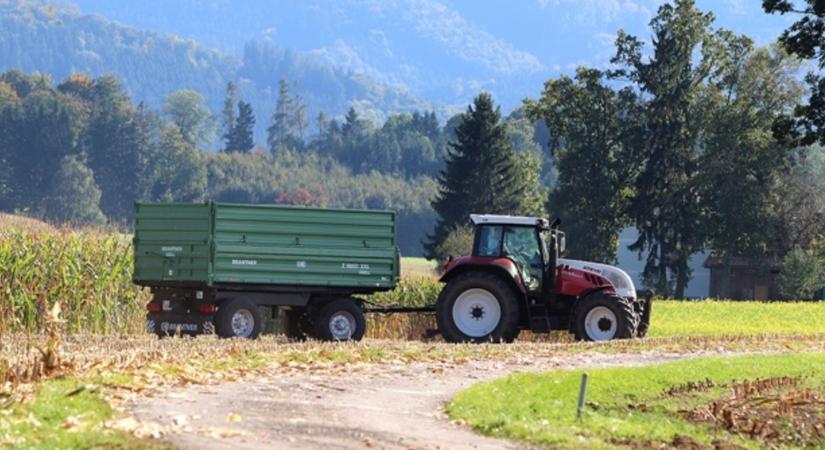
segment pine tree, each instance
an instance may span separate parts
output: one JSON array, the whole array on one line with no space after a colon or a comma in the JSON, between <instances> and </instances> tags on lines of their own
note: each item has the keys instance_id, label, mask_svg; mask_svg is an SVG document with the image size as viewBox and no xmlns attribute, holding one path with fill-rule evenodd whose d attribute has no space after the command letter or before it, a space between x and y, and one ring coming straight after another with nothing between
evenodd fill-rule
<instances>
[{"instance_id":1,"label":"pine tree","mask_svg":"<svg viewBox=\"0 0 825 450\"><path fill-rule=\"evenodd\" d=\"M290 96L289 91L289 83L285 78L279 81L279 92L276 106L271 119L271 123L267 130L267 144L271 153L275 153L279 146L290 146L296 141L291 122L291 116L293 108L293 100Z\"/></svg>"},{"instance_id":2,"label":"pine tree","mask_svg":"<svg viewBox=\"0 0 825 450\"><path fill-rule=\"evenodd\" d=\"M292 107L289 121L291 129L297 132L298 142L299 147L304 144L304 132L307 127L306 106L302 93L298 89L297 81L294 86L296 93L292 100Z\"/></svg>"},{"instance_id":3,"label":"pine tree","mask_svg":"<svg viewBox=\"0 0 825 450\"><path fill-rule=\"evenodd\" d=\"M499 108L494 107L491 95L484 92L474 99L474 104L463 114L461 122L455 130L457 140L450 142L445 168L439 176L439 194L431 204L439 218L426 246L429 258L439 258L438 249L452 230L467 223L470 213L525 214L526 199L535 192L536 186L528 186L518 179L524 175L520 171L518 161L506 132L506 126L502 122Z\"/></svg>"},{"instance_id":4,"label":"pine tree","mask_svg":"<svg viewBox=\"0 0 825 450\"><path fill-rule=\"evenodd\" d=\"M250 104L243 101L238 101L238 115L234 125L226 137L227 144L225 151L240 152L249 152L254 146L253 134L255 122L255 118Z\"/></svg>"},{"instance_id":5,"label":"pine tree","mask_svg":"<svg viewBox=\"0 0 825 450\"><path fill-rule=\"evenodd\" d=\"M327 118L324 112L320 111L317 116L316 121L316 125L318 134L323 135L326 131L328 124Z\"/></svg>"},{"instance_id":6,"label":"pine tree","mask_svg":"<svg viewBox=\"0 0 825 450\"><path fill-rule=\"evenodd\" d=\"M231 131L235 125L235 110L237 103L237 88L234 82L230 81L227 83L226 94L222 112L221 135L226 142Z\"/></svg>"},{"instance_id":7,"label":"pine tree","mask_svg":"<svg viewBox=\"0 0 825 450\"><path fill-rule=\"evenodd\" d=\"M612 62L620 66L613 76L632 80L647 99L645 124L646 132L641 150L642 168L635 182L635 196L629 208L639 232L639 239L629 248L648 255L642 279L660 295L682 297L692 273L687 263L691 255L702 249L704 242L702 227L703 221L698 179L698 155L699 121L696 104L700 88L713 69L716 41L711 29L713 14L699 12L693 0L678 0L661 6L651 22L654 47L651 58L642 57L642 41L621 31L616 41L617 53Z\"/></svg>"}]
</instances>

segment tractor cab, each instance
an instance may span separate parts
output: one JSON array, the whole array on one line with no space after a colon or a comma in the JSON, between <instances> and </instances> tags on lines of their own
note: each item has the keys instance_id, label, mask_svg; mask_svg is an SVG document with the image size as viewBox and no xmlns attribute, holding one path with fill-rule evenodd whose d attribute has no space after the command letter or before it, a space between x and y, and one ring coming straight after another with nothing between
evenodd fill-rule
<instances>
[{"instance_id":1,"label":"tractor cab","mask_svg":"<svg viewBox=\"0 0 825 450\"><path fill-rule=\"evenodd\" d=\"M449 260L440 281L445 283L436 305L436 316L440 330L448 341L511 341L525 328L537 333L555 330L569 330L579 339L604 340L637 336L644 318L644 305L635 299L635 290L629 276L619 268L607 265L559 258L565 252L566 236L559 228L559 219L551 222L544 218L514 216L473 214L470 218L476 227L472 254Z\"/></svg>"},{"instance_id":2,"label":"tractor cab","mask_svg":"<svg viewBox=\"0 0 825 450\"><path fill-rule=\"evenodd\" d=\"M471 219L476 228L472 256L483 258L487 257L508 258L514 263L526 291L531 296L542 297L551 292L555 285L555 269L559 257L565 250L565 234L558 229L558 219L552 224L545 218L472 214Z\"/></svg>"}]
</instances>

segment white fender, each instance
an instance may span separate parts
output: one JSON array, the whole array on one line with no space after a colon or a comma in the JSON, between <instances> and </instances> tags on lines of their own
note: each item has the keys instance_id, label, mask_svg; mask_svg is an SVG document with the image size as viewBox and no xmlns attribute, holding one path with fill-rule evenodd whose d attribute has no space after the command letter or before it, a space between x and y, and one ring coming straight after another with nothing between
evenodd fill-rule
<instances>
[{"instance_id":1,"label":"white fender","mask_svg":"<svg viewBox=\"0 0 825 450\"><path fill-rule=\"evenodd\" d=\"M636 291L632 280L628 274L620 268L610 265L592 262L560 258L557 261L559 267L565 265L575 269L583 270L603 276L609 280L613 285L618 295L635 301L636 297Z\"/></svg>"}]
</instances>

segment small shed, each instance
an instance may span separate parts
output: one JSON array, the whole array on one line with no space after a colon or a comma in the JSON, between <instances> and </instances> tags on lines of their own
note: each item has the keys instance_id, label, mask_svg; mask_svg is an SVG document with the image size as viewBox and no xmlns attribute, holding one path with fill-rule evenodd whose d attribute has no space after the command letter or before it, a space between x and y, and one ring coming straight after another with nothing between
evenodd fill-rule
<instances>
[{"instance_id":1,"label":"small shed","mask_svg":"<svg viewBox=\"0 0 825 450\"><path fill-rule=\"evenodd\" d=\"M782 267L781 262L776 258L769 258L759 259L737 256L731 258L729 271L724 257L709 256L702 265L710 271L709 298L728 298L738 300L758 300L781 299L776 278ZM724 293L726 284L728 285L728 294Z\"/></svg>"}]
</instances>

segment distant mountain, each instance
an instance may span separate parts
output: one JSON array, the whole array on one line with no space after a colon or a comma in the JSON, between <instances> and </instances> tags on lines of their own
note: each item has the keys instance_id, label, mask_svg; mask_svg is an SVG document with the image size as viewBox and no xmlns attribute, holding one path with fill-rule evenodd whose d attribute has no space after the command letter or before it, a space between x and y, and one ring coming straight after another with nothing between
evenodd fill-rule
<instances>
[{"instance_id":1,"label":"distant mountain","mask_svg":"<svg viewBox=\"0 0 825 450\"><path fill-rule=\"evenodd\" d=\"M310 119L321 110L329 116L342 116L351 105L368 117L379 122L390 112L436 109L434 105L410 94L406 90L379 82L368 75L334 65L322 55L285 49L268 42L249 43L236 53L209 48L191 39L184 39L171 34L142 30L115 22L98 15L82 14L78 8L63 2L0 0L0 70L16 69L46 73L59 80L74 72L82 72L96 75L112 73L121 78L132 97L154 107L159 106L165 96L179 89L193 89L203 94L214 113L220 111L227 81L234 80L239 83L241 98L251 102L257 117L256 138L261 143L277 97L278 79L285 78L299 82L299 88L307 102Z\"/></svg>"},{"instance_id":2,"label":"distant mountain","mask_svg":"<svg viewBox=\"0 0 825 450\"><path fill-rule=\"evenodd\" d=\"M402 87L419 96L463 108L481 90L493 91L506 110L518 105L526 94L540 91L543 81L552 74L535 55L517 48L467 19L455 8L436 0L147 0L139 1L73 0L83 11L95 12L134 26L186 36L229 52L252 40L268 42L317 57L336 67L352 70L390 86ZM519 1L521 10L535 5ZM494 2L500 10L505 4ZM509 26L519 28L512 21Z\"/></svg>"},{"instance_id":3,"label":"distant mountain","mask_svg":"<svg viewBox=\"0 0 825 450\"><path fill-rule=\"evenodd\" d=\"M406 88L415 95L462 108L481 90L491 91L506 112L518 106L525 96L538 96L546 79L573 72L578 64L604 68L615 53L614 43L617 31L622 29L643 39L651 37L648 23L664 0L520 0L511 2L482 0L124 0L70 0L85 12L93 12L139 28L182 35L227 52L235 52L249 41L264 41L297 51L318 56L336 67L350 69L387 85ZM760 45L769 44L792 21L792 17L765 14L758 0L696 0L699 8L715 13L717 25L752 37Z\"/></svg>"}]
</instances>

